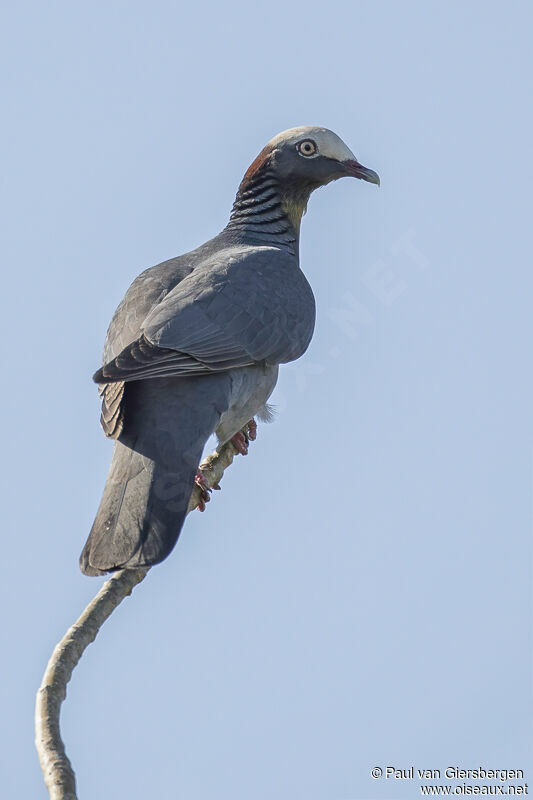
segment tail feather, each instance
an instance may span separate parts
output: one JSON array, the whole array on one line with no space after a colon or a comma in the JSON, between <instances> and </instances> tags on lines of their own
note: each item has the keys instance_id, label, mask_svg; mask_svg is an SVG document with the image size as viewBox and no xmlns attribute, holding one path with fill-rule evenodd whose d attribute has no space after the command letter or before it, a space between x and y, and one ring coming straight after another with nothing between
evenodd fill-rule
<instances>
[{"instance_id":1,"label":"tail feather","mask_svg":"<svg viewBox=\"0 0 533 800\"><path fill-rule=\"evenodd\" d=\"M194 479L205 443L216 427L229 402L230 381L226 374L194 378L172 378L133 382L126 386L124 400L124 426L116 444L102 499L88 539L80 558L81 570L88 575L100 575L117 569L150 566L163 560L173 549L181 530L194 484Z\"/></svg>"}]
</instances>

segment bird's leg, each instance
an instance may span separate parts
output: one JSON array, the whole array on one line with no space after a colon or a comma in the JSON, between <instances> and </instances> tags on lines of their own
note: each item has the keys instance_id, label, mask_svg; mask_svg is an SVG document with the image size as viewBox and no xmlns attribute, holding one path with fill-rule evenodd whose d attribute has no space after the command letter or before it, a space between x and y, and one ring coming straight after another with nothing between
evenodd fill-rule
<instances>
[{"instance_id":1,"label":"bird's leg","mask_svg":"<svg viewBox=\"0 0 533 800\"><path fill-rule=\"evenodd\" d=\"M249 442L255 440L257 435L257 425L253 417L242 429L233 436L230 440L238 452L242 455L248 455Z\"/></svg>"},{"instance_id":2,"label":"bird's leg","mask_svg":"<svg viewBox=\"0 0 533 800\"><path fill-rule=\"evenodd\" d=\"M238 452L242 455L248 455L248 437L242 430L233 435L230 440Z\"/></svg>"},{"instance_id":3,"label":"bird's leg","mask_svg":"<svg viewBox=\"0 0 533 800\"><path fill-rule=\"evenodd\" d=\"M200 491L200 499L198 504L198 508L201 512L205 511L206 503L210 501L210 495L211 489L208 485L207 480L204 474L199 467L194 480L195 484L199 487Z\"/></svg>"},{"instance_id":4,"label":"bird's leg","mask_svg":"<svg viewBox=\"0 0 533 800\"><path fill-rule=\"evenodd\" d=\"M236 450L243 455L248 455L249 442L255 440L257 435L257 426L255 419L251 419L245 426L230 439ZM200 491L200 497L197 508L202 512L205 511L206 505L210 500L210 494L212 489L219 490L220 486L217 482L210 487L206 476L199 466L194 481L196 486L198 486Z\"/></svg>"},{"instance_id":5,"label":"bird's leg","mask_svg":"<svg viewBox=\"0 0 533 800\"><path fill-rule=\"evenodd\" d=\"M254 441L257 437L257 423L253 417L247 424L246 429L247 427L247 433L249 440Z\"/></svg>"}]
</instances>

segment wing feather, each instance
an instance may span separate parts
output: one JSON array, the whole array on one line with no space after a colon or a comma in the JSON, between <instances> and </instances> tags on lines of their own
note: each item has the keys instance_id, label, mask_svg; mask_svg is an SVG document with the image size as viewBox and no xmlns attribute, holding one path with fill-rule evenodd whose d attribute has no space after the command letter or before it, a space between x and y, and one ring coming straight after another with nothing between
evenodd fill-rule
<instances>
[{"instance_id":1,"label":"wing feather","mask_svg":"<svg viewBox=\"0 0 533 800\"><path fill-rule=\"evenodd\" d=\"M94 380L100 383L122 382L167 376L201 375L256 364L278 364L295 359L304 352L311 338L314 322L314 301L311 290L295 258L278 247L242 247L227 249L208 259L187 276L155 305L142 324L140 335L95 374Z\"/></svg>"}]
</instances>

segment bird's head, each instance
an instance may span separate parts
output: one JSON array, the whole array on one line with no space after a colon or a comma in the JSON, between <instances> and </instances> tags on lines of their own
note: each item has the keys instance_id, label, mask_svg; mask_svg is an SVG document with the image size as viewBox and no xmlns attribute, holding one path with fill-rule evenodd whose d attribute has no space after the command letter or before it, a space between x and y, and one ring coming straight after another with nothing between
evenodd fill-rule
<instances>
[{"instance_id":1,"label":"bird's head","mask_svg":"<svg viewBox=\"0 0 533 800\"><path fill-rule=\"evenodd\" d=\"M379 185L380 179L376 172L360 164L350 149L334 132L323 127L303 126L287 130L274 137L263 149L247 170L239 188L239 196L254 194L262 186L271 181L277 185L286 211L297 229L304 212L310 193L317 188L342 177L355 177Z\"/></svg>"}]
</instances>

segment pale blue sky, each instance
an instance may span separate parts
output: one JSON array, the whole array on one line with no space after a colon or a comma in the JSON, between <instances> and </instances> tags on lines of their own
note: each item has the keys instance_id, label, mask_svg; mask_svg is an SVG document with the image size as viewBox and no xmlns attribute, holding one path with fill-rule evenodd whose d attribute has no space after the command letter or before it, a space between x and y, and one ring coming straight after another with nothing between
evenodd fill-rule
<instances>
[{"instance_id":1,"label":"pale blue sky","mask_svg":"<svg viewBox=\"0 0 533 800\"><path fill-rule=\"evenodd\" d=\"M207 513L190 515L177 547L111 618L73 676L63 714L63 731L83 798L364 800L418 797L418 783L372 780L372 766L523 768L531 781L531 504L533 431L531 222L532 124L531 4L524 2L312 2L203 4L112 2L10 3L1 11L3 323L4 620L2 782L6 797L46 798L32 741L33 697L51 649L102 583L82 576L76 563L99 501L112 450L100 429L97 393L89 377L97 367L108 321L130 282L144 268L200 244L224 227L241 174L269 138L293 125L320 124L336 130L364 164L380 172L383 187L343 180L313 195L302 229L301 263L317 295L318 319L314 340L304 359L283 369L276 394L277 422L261 429L247 461L239 457Z\"/></svg>"}]
</instances>

